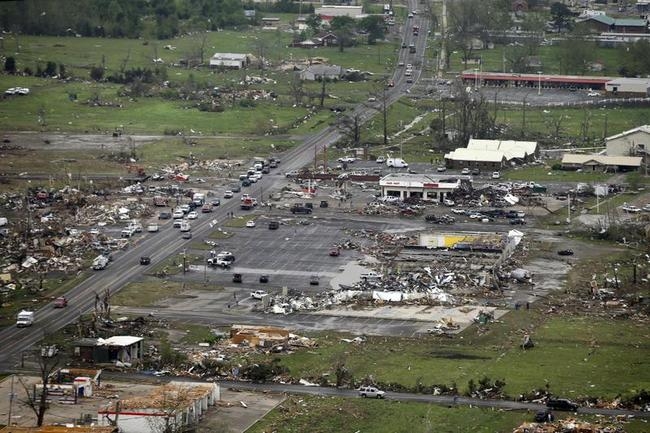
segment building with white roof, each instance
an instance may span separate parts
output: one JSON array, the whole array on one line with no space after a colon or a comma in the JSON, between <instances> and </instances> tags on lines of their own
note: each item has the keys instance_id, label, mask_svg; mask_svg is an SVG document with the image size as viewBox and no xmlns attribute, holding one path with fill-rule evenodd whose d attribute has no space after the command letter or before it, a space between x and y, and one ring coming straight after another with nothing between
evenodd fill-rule
<instances>
[{"instance_id":1,"label":"building with white roof","mask_svg":"<svg viewBox=\"0 0 650 433\"><path fill-rule=\"evenodd\" d=\"M620 95L639 96L650 96L650 78L620 77L607 82L605 85L605 90L614 94Z\"/></svg>"},{"instance_id":2,"label":"building with white roof","mask_svg":"<svg viewBox=\"0 0 650 433\"><path fill-rule=\"evenodd\" d=\"M643 125L606 138L606 154L609 156L637 156L643 158L644 163L648 162L648 158L650 146L650 125Z\"/></svg>"},{"instance_id":3,"label":"building with white roof","mask_svg":"<svg viewBox=\"0 0 650 433\"><path fill-rule=\"evenodd\" d=\"M249 57L247 54L235 53L216 53L210 58L209 65L211 67L223 67L233 69L242 69L248 66L249 62Z\"/></svg>"},{"instance_id":4,"label":"building with white roof","mask_svg":"<svg viewBox=\"0 0 650 433\"><path fill-rule=\"evenodd\" d=\"M132 336L114 336L107 339L97 338L84 338L75 342L74 347L74 356L86 362L107 363L113 363L118 362L131 364L140 360L143 354L143 338Z\"/></svg>"},{"instance_id":5,"label":"building with white roof","mask_svg":"<svg viewBox=\"0 0 650 433\"><path fill-rule=\"evenodd\" d=\"M471 178L469 176L447 175L432 175L399 173L392 173L380 178L379 183L382 197L394 197L404 200L410 198L416 198L425 201L429 201L442 202L450 194L461 187L462 182L470 182Z\"/></svg>"},{"instance_id":6,"label":"building with white roof","mask_svg":"<svg viewBox=\"0 0 650 433\"><path fill-rule=\"evenodd\" d=\"M468 143L467 149L493 151L502 151L508 162L515 160L522 162L534 160L538 153L538 143L534 141L497 140L475 139L471 138Z\"/></svg>"}]
</instances>

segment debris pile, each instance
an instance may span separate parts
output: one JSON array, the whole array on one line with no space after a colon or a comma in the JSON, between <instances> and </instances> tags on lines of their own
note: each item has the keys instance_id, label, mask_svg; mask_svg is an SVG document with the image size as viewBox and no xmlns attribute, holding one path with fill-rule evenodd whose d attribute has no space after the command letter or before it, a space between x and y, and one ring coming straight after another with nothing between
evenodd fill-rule
<instances>
[{"instance_id":1,"label":"debris pile","mask_svg":"<svg viewBox=\"0 0 650 433\"><path fill-rule=\"evenodd\" d=\"M604 421L592 422L581 421L572 418L569 418L549 423L533 423L527 422L514 429L512 433L569 433L573 432L578 433L624 433L625 431L620 424L611 424Z\"/></svg>"}]
</instances>

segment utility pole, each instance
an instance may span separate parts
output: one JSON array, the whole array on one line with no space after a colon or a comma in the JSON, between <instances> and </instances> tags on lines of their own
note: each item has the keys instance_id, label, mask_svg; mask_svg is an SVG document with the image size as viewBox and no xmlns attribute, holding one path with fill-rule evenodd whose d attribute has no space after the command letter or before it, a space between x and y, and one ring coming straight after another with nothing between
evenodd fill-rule
<instances>
[{"instance_id":1,"label":"utility pole","mask_svg":"<svg viewBox=\"0 0 650 433\"><path fill-rule=\"evenodd\" d=\"M11 426L12 424L12 416L13 402L15 397L14 388L14 376L12 373L11 380L11 388L9 396L9 404L8 417L7 426Z\"/></svg>"}]
</instances>

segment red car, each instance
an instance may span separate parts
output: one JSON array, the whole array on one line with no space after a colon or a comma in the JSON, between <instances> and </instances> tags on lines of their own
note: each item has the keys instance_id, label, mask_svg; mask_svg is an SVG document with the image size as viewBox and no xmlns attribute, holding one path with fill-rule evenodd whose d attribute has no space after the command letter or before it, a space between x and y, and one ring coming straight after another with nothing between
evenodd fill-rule
<instances>
[{"instance_id":1,"label":"red car","mask_svg":"<svg viewBox=\"0 0 650 433\"><path fill-rule=\"evenodd\" d=\"M67 306L68 302L66 298L64 297L59 297L55 299L54 304L54 308L63 308Z\"/></svg>"},{"instance_id":2,"label":"red car","mask_svg":"<svg viewBox=\"0 0 650 433\"><path fill-rule=\"evenodd\" d=\"M334 248L329 251L329 255L333 257L336 257L340 255L340 251L339 248Z\"/></svg>"}]
</instances>

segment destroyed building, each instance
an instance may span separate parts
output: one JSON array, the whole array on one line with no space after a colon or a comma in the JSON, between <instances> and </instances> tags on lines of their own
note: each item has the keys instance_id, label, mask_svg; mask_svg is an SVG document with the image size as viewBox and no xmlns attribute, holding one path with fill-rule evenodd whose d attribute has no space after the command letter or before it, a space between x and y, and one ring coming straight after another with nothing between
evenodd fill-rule
<instances>
[{"instance_id":1,"label":"destroyed building","mask_svg":"<svg viewBox=\"0 0 650 433\"><path fill-rule=\"evenodd\" d=\"M186 426L195 426L209 407L215 406L220 397L220 386L215 383L191 382L171 382L153 390L150 395L126 400L119 400L112 402L98 410L98 416L99 424L103 426L117 425L121 433L155 433L161 431L179 431Z\"/></svg>"}]
</instances>

